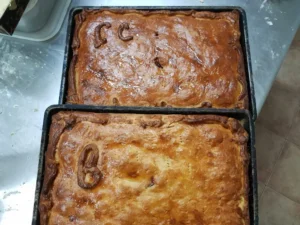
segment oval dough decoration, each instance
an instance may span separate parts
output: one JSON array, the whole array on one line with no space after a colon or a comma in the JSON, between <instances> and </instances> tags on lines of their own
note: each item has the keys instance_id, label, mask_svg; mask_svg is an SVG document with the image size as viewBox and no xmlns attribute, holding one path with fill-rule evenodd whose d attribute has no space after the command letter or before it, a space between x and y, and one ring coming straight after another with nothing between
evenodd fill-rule
<instances>
[{"instance_id":1,"label":"oval dough decoration","mask_svg":"<svg viewBox=\"0 0 300 225\"><path fill-rule=\"evenodd\" d=\"M124 37L123 34L124 29L129 30L129 24L126 22L125 22L121 24L118 29L118 36L121 40L126 41L128 41L133 40L133 36L130 36Z\"/></svg>"},{"instance_id":2,"label":"oval dough decoration","mask_svg":"<svg viewBox=\"0 0 300 225\"><path fill-rule=\"evenodd\" d=\"M111 27L111 24L108 22L104 22L102 23L97 26L96 25L95 32L94 47L97 48L98 48L102 45L106 43L107 43L107 39L102 37L101 34L101 29L104 27L108 28L107 29Z\"/></svg>"},{"instance_id":3,"label":"oval dough decoration","mask_svg":"<svg viewBox=\"0 0 300 225\"><path fill-rule=\"evenodd\" d=\"M79 157L77 175L77 181L79 186L84 189L90 189L95 187L100 181L103 175L102 175L101 171L97 168L97 164L99 159L99 151L96 145L94 144L90 144L86 146L85 146L81 153Z\"/></svg>"}]
</instances>

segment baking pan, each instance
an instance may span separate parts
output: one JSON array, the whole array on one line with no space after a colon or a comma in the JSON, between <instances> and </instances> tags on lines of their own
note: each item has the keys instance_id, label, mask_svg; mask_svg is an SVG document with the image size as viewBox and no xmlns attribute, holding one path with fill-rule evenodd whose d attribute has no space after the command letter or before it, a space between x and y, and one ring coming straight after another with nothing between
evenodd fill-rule
<instances>
[{"instance_id":1,"label":"baking pan","mask_svg":"<svg viewBox=\"0 0 300 225\"><path fill-rule=\"evenodd\" d=\"M65 55L64 54L63 72L60 91L59 104L65 104L67 95L68 83L68 74L70 63L72 59L73 55L72 47L73 35L75 26L75 22L74 18L76 14L80 13L84 9L103 9L107 8L112 9L127 9L146 10L150 11L161 10L171 10L173 11L180 10L180 11L187 10L205 11L220 12L236 10L240 13L241 44L242 48L244 57L245 71L246 73L247 87L249 99L249 109L253 118L255 121L257 116L255 96L252 71L249 42L248 38L246 13L242 8L230 6L231 7L206 7L192 6L160 7L150 7L80 7L74 8L70 11L68 28L66 40Z\"/></svg>"},{"instance_id":2,"label":"baking pan","mask_svg":"<svg viewBox=\"0 0 300 225\"><path fill-rule=\"evenodd\" d=\"M53 115L61 111L80 111L85 112L108 113L117 113L140 114L184 114L188 115L195 114L212 114L225 116L234 118L240 121L249 134L248 147L248 151L250 155L249 168L248 172L249 176L249 205L250 225L258 225L258 209L257 186L256 156L255 146L255 137L254 124L249 112L244 110L237 110L234 112L228 109L199 109L191 108L187 109L171 108L160 108L138 107L127 107L105 106L70 105L52 105L45 112L42 132L40 156L39 157L39 163L36 187L33 216L32 225L39 225L40 217L39 219L38 203L43 181L44 169L44 155L48 145L48 139L52 116Z\"/></svg>"}]
</instances>

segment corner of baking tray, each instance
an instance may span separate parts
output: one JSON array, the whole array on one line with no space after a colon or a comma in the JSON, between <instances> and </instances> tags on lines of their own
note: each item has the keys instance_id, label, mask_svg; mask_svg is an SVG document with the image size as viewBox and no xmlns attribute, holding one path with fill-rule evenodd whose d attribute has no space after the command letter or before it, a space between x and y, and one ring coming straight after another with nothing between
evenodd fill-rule
<instances>
[{"instance_id":1,"label":"corner of baking tray","mask_svg":"<svg viewBox=\"0 0 300 225\"><path fill-rule=\"evenodd\" d=\"M52 116L53 112L55 112L59 110L62 110L66 108L66 105L60 105L56 104L58 105L51 105L47 108L46 109L44 115L44 120L48 118L46 117Z\"/></svg>"}]
</instances>

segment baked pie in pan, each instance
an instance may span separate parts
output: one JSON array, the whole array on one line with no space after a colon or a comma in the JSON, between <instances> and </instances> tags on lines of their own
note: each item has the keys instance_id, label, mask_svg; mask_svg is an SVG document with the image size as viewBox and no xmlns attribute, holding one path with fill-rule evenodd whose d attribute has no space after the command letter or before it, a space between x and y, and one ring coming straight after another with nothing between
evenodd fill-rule
<instances>
[{"instance_id":1,"label":"baked pie in pan","mask_svg":"<svg viewBox=\"0 0 300 225\"><path fill-rule=\"evenodd\" d=\"M240 40L240 24L238 11L218 12L196 11L156 11L99 9L101 10L84 10L75 16L75 26L72 46L73 54L69 69L68 81L67 102L77 104L102 105L139 106L210 108L231 108L248 109L248 100L244 60Z\"/></svg>"},{"instance_id":2,"label":"baked pie in pan","mask_svg":"<svg viewBox=\"0 0 300 225\"><path fill-rule=\"evenodd\" d=\"M45 156L45 171L39 206L41 225L68 224L101 225L123 225L127 224L150 225L169 225L173 224L198 225L249 225L248 186L248 157L247 146L248 134L237 120L221 116L211 115L181 115L109 114L63 111L53 115L50 130L47 150Z\"/></svg>"}]
</instances>

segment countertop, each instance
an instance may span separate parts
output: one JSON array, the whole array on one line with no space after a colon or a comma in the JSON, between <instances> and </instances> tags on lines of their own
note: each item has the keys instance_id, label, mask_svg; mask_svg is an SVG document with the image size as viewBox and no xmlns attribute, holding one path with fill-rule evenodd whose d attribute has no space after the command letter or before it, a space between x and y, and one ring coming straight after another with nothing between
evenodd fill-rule
<instances>
[{"instance_id":1,"label":"countertop","mask_svg":"<svg viewBox=\"0 0 300 225\"><path fill-rule=\"evenodd\" d=\"M32 42L0 35L0 173L0 225L27 225L31 224L38 160L40 145L41 131L44 111L49 105L58 103L59 90L63 63L67 16L64 25L56 37L48 41L42 42ZM165 5L202 6L241 6L247 13L249 36L257 106L258 111L260 111L285 55L300 24L300 0L189 0L161 1L157 0L147 1L120 1L73 0L71 7L82 5L98 6L123 5L129 6L133 5L146 6L150 5L161 6Z\"/></svg>"}]
</instances>

